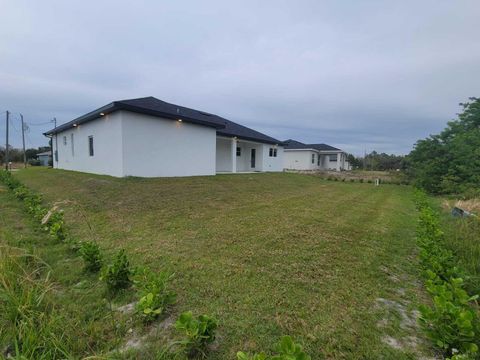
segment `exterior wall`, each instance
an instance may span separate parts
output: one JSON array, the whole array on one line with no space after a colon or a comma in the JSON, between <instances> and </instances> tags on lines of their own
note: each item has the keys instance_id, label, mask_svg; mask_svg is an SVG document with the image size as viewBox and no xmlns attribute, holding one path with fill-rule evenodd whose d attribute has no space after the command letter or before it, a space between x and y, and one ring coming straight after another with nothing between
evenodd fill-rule
<instances>
[{"instance_id":1,"label":"exterior wall","mask_svg":"<svg viewBox=\"0 0 480 360\"><path fill-rule=\"evenodd\" d=\"M48 155L40 155L39 154L38 159L40 162L41 166L49 166L49 164L50 156Z\"/></svg>"},{"instance_id":2,"label":"exterior wall","mask_svg":"<svg viewBox=\"0 0 480 360\"><path fill-rule=\"evenodd\" d=\"M216 172L232 172L232 165L231 144L232 140L224 138L216 137Z\"/></svg>"},{"instance_id":3,"label":"exterior wall","mask_svg":"<svg viewBox=\"0 0 480 360\"><path fill-rule=\"evenodd\" d=\"M270 172L279 172L283 171L284 165L283 167L284 159L284 148L281 146L276 146L267 144L263 144L263 171ZM269 152L270 148L277 148L277 157L270 157Z\"/></svg>"},{"instance_id":4,"label":"exterior wall","mask_svg":"<svg viewBox=\"0 0 480 360\"><path fill-rule=\"evenodd\" d=\"M53 136L52 141L53 151L53 164L55 168L116 176L123 176L122 143L122 123L120 114L117 112L102 117L97 120L86 123L60 133ZM88 137L93 136L94 157L89 155L89 150ZM58 161L55 155L55 151L58 151ZM72 150L72 133L73 135L73 153Z\"/></svg>"},{"instance_id":5,"label":"exterior wall","mask_svg":"<svg viewBox=\"0 0 480 360\"><path fill-rule=\"evenodd\" d=\"M350 168L349 164L346 160L346 154L342 152L332 152L328 153L322 153L321 156L321 169L328 170L334 170L338 171L345 170L350 170ZM329 158L330 155L334 155L337 154L337 161L330 161Z\"/></svg>"},{"instance_id":6,"label":"exterior wall","mask_svg":"<svg viewBox=\"0 0 480 360\"><path fill-rule=\"evenodd\" d=\"M251 172L255 171L259 172L264 171L283 171L283 147L277 145L277 157L269 157L269 149L276 146L251 141L239 140L235 140L232 138L217 137L217 141L216 148L217 152L216 157L216 172L232 172L232 157L235 158L236 168L236 172ZM251 168L251 157L252 149L255 149L255 166ZM240 148L240 156L237 156L236 148Z\"/></svg>"},{"instance_id":7,"label":"exterior wall","mask_svg":"<svg viewBox=\"0 0 480 360\"><path fill-rule=\"evenodd\" d=\"M120 111L123 125L123 176L158 177L165 177L215 175L216 141L216 132L214 128L166 119L125 111Z\"/></svg>"},{"instance_id":8,"label":"exterior wall","mask_svg":"<svg viewBox=\"0 0 480 360\"><path fill-rule=\"evenodd\" d=\"M317 165L318 161L318 152L311 150L285 150L283 157L283 166L285 169L298 170L318 170L320 167ZM315 154L315 160L312 165L312 154Z\"/></svg>"}]
</instances>

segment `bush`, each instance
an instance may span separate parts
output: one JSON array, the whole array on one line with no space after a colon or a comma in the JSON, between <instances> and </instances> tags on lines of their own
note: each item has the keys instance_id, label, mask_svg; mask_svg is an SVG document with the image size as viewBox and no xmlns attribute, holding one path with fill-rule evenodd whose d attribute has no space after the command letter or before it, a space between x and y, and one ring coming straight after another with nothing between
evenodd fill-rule
<instances>
[{"instance_id":1,"label":"bush","mask_svg":"<svg viewBox=\"0 0 480 360\"><path fill-rule=\"evenodd\" d=\"M215 339L215 331L217 327L217 321L211 317L204 315L200 315L195 319L190 311L181 314L175 323L175 327L178 331L182 332L185 338L180 344L184 345L187 356L192 357L200 355L205 356L207 349L207 345L212 343Z\"/></svg>"},{"instance_id":2,"label":"bush","mask_svg":"<svg viewBox=\"0 0 480 360\"><path fill-rule=\"evenodd\" d=\"M273 356L268 356L264 353L255 354L250 356L242 352L237 352L237 359L240 360L309 360L312 358L304 352L302 346L294 342L290 336L283 336L280 342L277 346L277 350L278 354Z\"/></svg>"},{"instance_id":3,"label":"bush","mask_svg":"<svg viewBox=\"0 0 480 360\"><path fill-rule=\"evenodd\" d=\"M138 312L145 322L149 322L155 320L160 314L164 313L167 308L175 303L176 299L176 293L168 289L169 283L173 276L166 272L155 273L150 271L149 269L143 269L143 271L137 273L135 282L139 289L140 299L136 307Z\"/></svg>"},{"instance_id":4,"label":"bush","mask_svg":"<svg viewBox=\"0 0 480 360\"><path fill-rule=\"evenodd\" d=\"M355 180L356 179L352 178L351 177L350 182L355 182Z\"/></svg>"},{"instance_id":5,"label":"bush","mask_svg":"<svg viewBox=\"0 0 480 360\"><path fill-rule=\"evenodd\" d=\"M28 164L32 166L39 166L41 165L41 161L37 159L30 159L29 161L28 159Z\"/></svg>"},{"instance_id":6,"label":"bush","mask_svg":"<svg viewBox=\"0 0 480 360\"><path fill-rule=\"evenodd\" d=\"M127 257L124 249L121 249L117 254L113 263L104 268L101 276L101 280L105 281L106 285L109 292L114 293L122 289L128 288L132 282L130 277L133 273L130 268L130 264Z\"/></svg>"},{"instance_id":7,"label":"bush","mask_svg":"<svg viewBox=\"0 0 480 360\"><path fill-rule=\"evenodd\" d=\"M362 178L358 180L360 181L358 182L363 183L364 181L364 179Z\"/></svg>"},{"instance_id":8,"label":"bush","mask_svg":"<svg viewBox=\"0 0 480 360\"><path fill-rule=\"evenodd\" d=\"M478 295L471 296L464 290L463 271L456 266L452 253L444 247L444 235L439 226L439 218L429 205L426 196L421 193L416 193L416 205L420 212L417 230L417 241L420 248L420 260L426 276L426 286L427 290L433 298L433 306L420 306L421 315L420 322L427 335L439 349L443 351L446 356L471 357L478 355L478 348L480 344L480 320L472 304L477 299Z\"/></svg>"},{"instance_id":9,"label":"bush","mask_svg":"<svg viewBox=\"0 0 480 360\"><path fill-rule=\"evenodd\" d=\"M64 218L63 213L58 211L54 211L50 216L47 223L46 224L46 228L49 232L50 235L54 238L61 241L65 240L66 236L64 228Z\"/></svg>"},{"instance_id":10,"label":"bush","mask_svg":"<svg viewBox=\"0 0 480 360\"><path fill-rule=\"evenodd\" d=\"M85 263L84 270L91 272L97 272L101 269L102 265L102 257L100 249L96 242L81 242L79 250L80 254Z\"/></svg>"}]
</instances>

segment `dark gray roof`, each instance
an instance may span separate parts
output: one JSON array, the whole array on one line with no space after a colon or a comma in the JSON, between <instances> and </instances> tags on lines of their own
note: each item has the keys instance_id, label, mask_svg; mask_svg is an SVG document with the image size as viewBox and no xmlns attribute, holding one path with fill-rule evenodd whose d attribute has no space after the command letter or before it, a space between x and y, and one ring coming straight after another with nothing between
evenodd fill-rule
<instances>
[{"instance_id":1,"label":"dark gray roof","mask_svg":"<svg viewBox=\"0 0 480 360\"><path fill-rule=\"evenodd\" d=\"M311 147L306 144L300 142L292 139L288 139L290 140L286 140L283 142L285 150L286 149L311 149Z\"/></svg>"},{"instance_id":2,"label":"dark gray roof","mask_svg":"<svg viewBox=\"0 0 480 360\"><path fill-rule=\"evenodd\" d=\"M285 150L286 149L296 150L303 149L314 149L320 151L342 151L342 150L331 146L326 144L307 144L291 139L290 139L283 142Z\"/></svg>"},{"instance_id":3,"label":"dark gray roof","mask_svg":"<svg viewBox=\"0 0 480 360\"><path fill-rule=\"evenodd\" d=\"M342 150L331 146L326 144L308 144L308 146L309 146L320 151L342 151Z\"/></svg>"},{"instance_id":4,"label":"dark gray roof","mask_svg":"<svg viewBox=\"0 0 480 360\"><path fill-rule=\"evenodd\" d=\"M86 122L91 121L100 117L100 113L107 114L119 110L124 110L176 120L181 119L183 121L216 128L219 135L234 136L244 139L275 144L280 144L280 141L254 130L213 114L165 102L154 97L146 97L134 99L115 101L102 107L44 133L44 135L51 135L68 129Z\"/></svg>"},{"instance_id":5,"label":"dark gray roof","mask_svg":"<svg viewBox=\"0 0 480 360\"><path fill-rule=\"evenodd\" d=\"M231 137L235 136L241 139L256 141L265 143L274 144L282 144L282 142L278 140L259 132L244 126L229 120L224 119L225 121L225 128L217 130L217 134L226 136Z\"/></svg>"}]
</instances>

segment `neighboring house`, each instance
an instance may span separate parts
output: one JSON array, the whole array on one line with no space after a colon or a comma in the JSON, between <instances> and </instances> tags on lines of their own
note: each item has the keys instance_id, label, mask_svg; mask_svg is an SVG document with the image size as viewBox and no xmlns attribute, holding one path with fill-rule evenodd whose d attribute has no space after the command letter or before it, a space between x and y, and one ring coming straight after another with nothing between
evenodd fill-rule
<instances>
[{"instance_id":1,"label":"neighboring house","mask_svg":"<svg viewBox=\"0 0 480 360\"><path fill-rule=\"evenodd\" d=\"M216 115L168 103L152 97L115 101L47 132L46 136L51 137L54 153L53 163L55 168L110 175L119 177L128 176L153 177L211 175L221 172L283 171L283 148L280 141Z\"/></svg>"},{"instance_id":2,"label":"neighboring house","mask_svg":"<svg viewBox=\"0 0 480 360\"><path fill-rule=\"evenodd\" d=\"M52 155L51 151L45 151L47 152L43 152L36 154L37 158L40 162L41 166L49 166L52 159Z\"/></svg>"},{"instance_id":3,"label":"neighboring house","mask_svg":"<svg viewBox=\"0 0 480 360\"><path fill-rule=\"evenodd\" d=\"M347 154L343 151L334 147L324 144L306 144L290 139L283 142L284 146L284 168L288 170L334 170L338 171L345 170L350 170L350 165L347 160Z\"/></svg>"}]
</instances>

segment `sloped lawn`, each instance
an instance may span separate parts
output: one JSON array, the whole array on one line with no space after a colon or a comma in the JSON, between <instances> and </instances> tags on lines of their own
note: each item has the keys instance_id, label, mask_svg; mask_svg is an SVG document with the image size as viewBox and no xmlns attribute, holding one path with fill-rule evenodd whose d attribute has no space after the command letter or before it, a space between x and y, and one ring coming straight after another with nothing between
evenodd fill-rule
<instances>
[{"instance_id":1,"label":"sloped lawn","mask_svg":"<svg viewBox=\"0 0 480 360\"><path fill-rule=\"evenodd\" d=\"M42 193L50 203L58 203L65 211L69 233L78 240L96 239L106 251L113 252L120 248L126 249L134 265L147 265L155 269L168 269L175 272L174 288L179 295L173 316L185 310L213 315L219 320L218 339L209 357L213 359L234 359L237 351L270 350L282 335L290 335L304 346L313 359L329 358L364 359L398 359L417 358L426 351L412 312L422 297L415 252L414 231L417 217L412 200L412 190L407 186L389 185L375 187L371 184L335 182L298 174L250 174L203 177L159 179L116 178L48 169L29 168L15 173L22 182ZM139 356L150 358L163 344L161 339L146 344Z\"/></svg>"}]
</instances>

